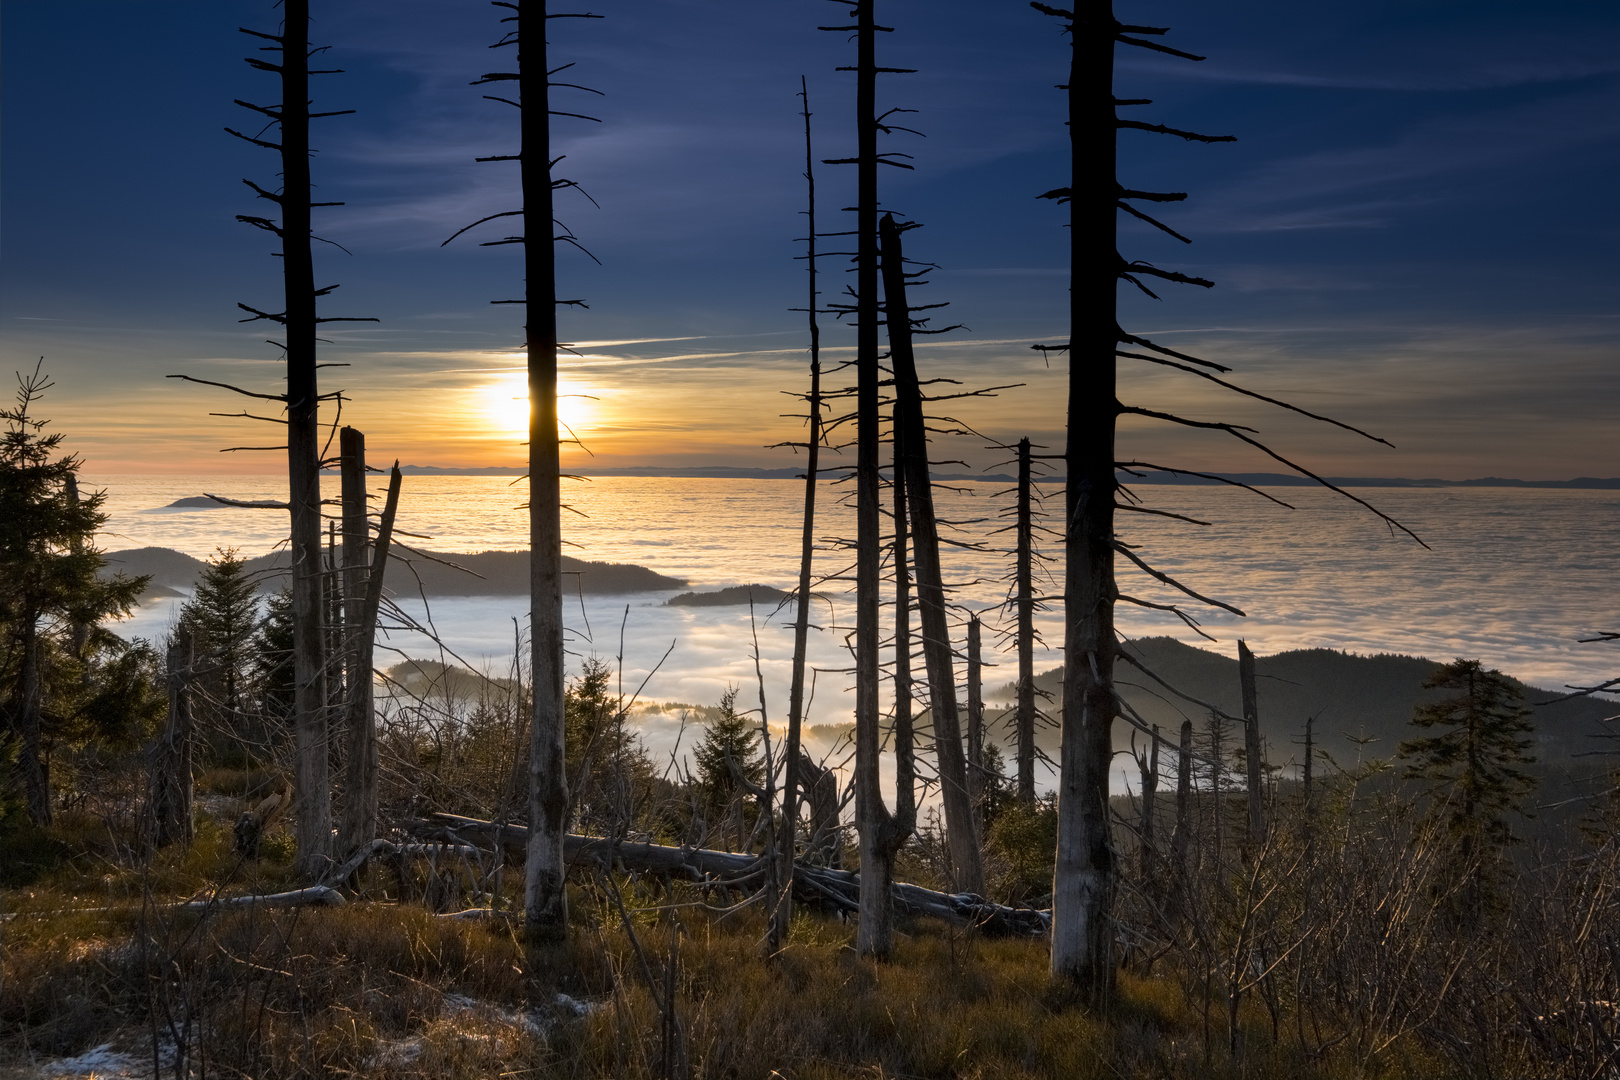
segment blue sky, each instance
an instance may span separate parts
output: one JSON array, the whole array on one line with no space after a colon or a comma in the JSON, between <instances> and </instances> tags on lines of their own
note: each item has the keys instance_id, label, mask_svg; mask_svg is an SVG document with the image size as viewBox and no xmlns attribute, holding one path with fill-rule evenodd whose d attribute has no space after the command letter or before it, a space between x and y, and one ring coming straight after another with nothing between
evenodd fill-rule
<instances>
[{"instance_id":1,"label":"blue sky","mask_svg":"<svg viewBox=\"0 0 1620 1080\"><path fill-rule=\"evenodd\" d=\"M1244 383L1380 432L1394 451L1216 396L1177 377L1126 373L1128 401L1254 424L1290 454L1329 474L1451 477L1619 475L1616 212L1620 8L1601 2L1320 2L1304 4L1121 2L1122 20L1174 27L1169 43L1210 57L1202 65L1121 49L1120 94L1155 99L1133 116L1240 138L1214 147L1126 131L1120 143L1123 181L1192 195L1164 215L1193 245L1126 227L1123 252L1217 280L1216 290L1171 288L1161 303L1123 293L1125 327L1233 365ZM97 471L277 471L278 454L218 455L264 434L205 414L237 407L223 394L162 379L176 372L275 389L276 351L236 320L238 301L275 308L279 286L267 237L233 221L256 208L242 177L270 186L275 159L223 133L253 122L231 99L274 102L274 80L241 63L254 44L235 28L274 29L271 5L230 0L2 0L0 17L0 361L19 369L43 355L58 384L44 407ZM808 76L820 159L849 153L852 98L845 35L816 32L842 11L824 0L762 3L609 0L582 8L608 17L557 23L552 57L606 96L577 102L603 123L559 122L564 167L601 205L565 200L559 215L603 265L563 251L560 288L591 303L564 322L581 355L566 372L580 431L602 463L787 463L761 446L795 436L781 392L803 384L801 224L803 193L798 76ZM515 167L471 160L514 147L514 112L466 84L495 65L498 8L422 0L315 0L314 38L345 73L317 82L317 107L359 109L317 128L315 174L322 196L349 204L323 213L319 232L353 252L318 251L320 283L342 282L324 312L382 320L333 331L328 384L355 394L343 417L365 429L374 454L433 464L517 464L519 308L489 306L520 288L515 249L439 243L469 220L516 206ZM884 202L923 223L908 253L941 264L926 295L970 328L924 350L929 372L975 384L1027 383L958 412L989 436L1060 444L1062 369L1047 370L1026 345L1064 337L1062 211L1033 197L1067 179L1061 93L1068 49L1055 24L1019 1L879 0L883 63L921 69L881 88L927 137L895 135L890 147L915 155L916 173L887 170ZM1272 466L1235 443L1127 423L1124 453L1196 467L1257 471ZM841 228L854 170L818 166L825 229ZM997 460L963 439L950 456ZM827 259L826 290L839 288L841 265ZM833 326L823 340L848 346L853 333Z\"/></svg>"}]
</instances>

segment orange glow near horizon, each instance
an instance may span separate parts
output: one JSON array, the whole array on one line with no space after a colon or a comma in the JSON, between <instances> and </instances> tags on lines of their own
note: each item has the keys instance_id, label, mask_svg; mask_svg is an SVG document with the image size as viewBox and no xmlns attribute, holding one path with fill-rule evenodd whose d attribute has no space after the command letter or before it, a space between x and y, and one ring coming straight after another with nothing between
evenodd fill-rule
<instances>
[{"instance_id":1,"label":"orange glow near horizon","mask_svg":"<svg viewBox=\"0 0 1620 1080\"><path fill-rule=\"evenodd\" d=\"M501 438L525 438L528 432L531 410L527 392L526 375L520 371L500 376L497 381L475 389L474 412L482 417L490 435ZM598 402L595 397L564 378L559 382L558 411L560 422L578 436L591 428ZM565 439L569 435L566 430L561 433Z\"/></svg>"}]
</instances>

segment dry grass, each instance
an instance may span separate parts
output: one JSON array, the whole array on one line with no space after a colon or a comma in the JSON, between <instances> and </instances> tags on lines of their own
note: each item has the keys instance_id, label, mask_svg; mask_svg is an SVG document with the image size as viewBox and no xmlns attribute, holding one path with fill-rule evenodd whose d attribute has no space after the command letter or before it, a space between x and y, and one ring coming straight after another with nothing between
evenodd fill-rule
<instances>
[{"instance_id":1,"label":"dry grass","mask_svg":"<svg viewBox=\"0 0 1620 1080\"><path fill-rule=\"evenodd\" d=\"M1123 976L1115 1007L1103 1016L1078 1007L1046 979L1043 942L983 939L925 923L909 927L889 964L861 960L850 947L852 927L811 913L797 917L786 951L770 963L759 957L764 921L751 910L724 917L682 908L674 1008L682 1037L666 1047L664 1018L646 974L662 993L670 964L671 916L649 909L672 898L623 883L633 922L628 930L607 898L588 883L572 892L575 934L567 946L530 950L507 923L448 920L407 905L359 902L340 909L229 912L210 917L163 915L141 898L170 899L213 887L266 889L285 883L276 863L239 866L216 828L204 828L193 851L146 868L91 870L95 860L74 861L31 890L6 894L7 909L26 912L6 925L0 993L0 1066L23 1067L111 1042L150 1062L153 1042L183 1045L193 1074L275 1080L285 1077L479 1078L500 1076L663 1077L671 1058L693 1078L931 1077L1009 1078L1442 1076L1444 1070L1401 1043L1362 1072L1340 1059L1311 1061L1271 1039L1263 1016L1245 1017L1252 1034L1243 1062L1229 1061L1222 1037L1206 1043L1201 1019L1173 978ZM65 911L96 902L119 911Z\"/></svg>"}]
</instances>

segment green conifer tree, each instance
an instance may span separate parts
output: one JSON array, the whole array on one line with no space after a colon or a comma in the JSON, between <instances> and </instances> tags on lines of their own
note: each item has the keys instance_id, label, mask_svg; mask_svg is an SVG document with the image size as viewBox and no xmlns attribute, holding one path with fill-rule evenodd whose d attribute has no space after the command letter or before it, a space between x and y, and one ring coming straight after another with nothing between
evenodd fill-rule
<instances>
[{"instance_id":1,"label":"green conifer tree","mask_svg":"<svg viewBox=\"0 0 1620 1080\"><path fill-rule=\"evenodd\" d=\"M84 719L78 702L60 700L56 687L71 685L70 698L94 698L99 690L89 680L94 668L85 666L74 680L57 679L65 665L86 665L85 645L93 638L101 649L119 644L111 634L88 632L106 617L129 613L149 579L98 576L106 561L94 544L95 534L107 519L102 491L80 498L74 479L82 463L76 455L56 456L64 434L44 432L49 422L35 417L33 404L52 385L37 366L33 374L20 377L15 407L0 411L5 428L0 434L0 763L14 758L29 819L42 826L52 818L51 784L46 763L46 743L62 729Z\"/></svg>"},{"instance_id":2,"label":"green conifer tree","mask_svg":"<svg viewBox=\"0 0 1620 1080\"><path fill-rule=\"evenodd\" d=\"M1442 732L1401 742L1397 756L1407 762L1404 777L1428 783L1425 793L1433 812L1454 835L1470 838L1498 851L1512 842L1508 815L1525 813L1525 804L1537 781L1523 766L1534 763L1531 712L1522 706L1522 691L1498 670L1485 670L1478 660L1458 659L1434 672L1423 684L1425 688L1456 691L1449 697L1417 706L1411 724Z\"/></svg>"},{"instance_id":3,"label":"green conifer tree","mask_svg":"<svg viewBox=\"0 0 1620 1080\"><path fill-rule=\"evenodd\" d=\"M225 741L250 740L253 734L248 731L246 689L249 682L254 639L261 625L256 583L247 574L246 563L235 548L218 548L199 579L195 596L180 609L180 626L192 634L199 667L193 690L199 690L199 717Z\"/></svg>"},{"instance_id":4,"label":"green conifer tree","mask_svg":"<svg viewBox=\"0 0 1620 1080\"><path fill-rule=\"evenodd\" d=\"M729 687L718 704L719 715L706 723L703 738L693 751L697 792L703 806L714 822L722 821L742 806L745 788L738 775L750 785L762 785L764 778L764 759L759 747L759 734L754 723L736 710L737 687ZM739 828L745 815L736 815L735 823Z\"/></svg>"}]
</instances>

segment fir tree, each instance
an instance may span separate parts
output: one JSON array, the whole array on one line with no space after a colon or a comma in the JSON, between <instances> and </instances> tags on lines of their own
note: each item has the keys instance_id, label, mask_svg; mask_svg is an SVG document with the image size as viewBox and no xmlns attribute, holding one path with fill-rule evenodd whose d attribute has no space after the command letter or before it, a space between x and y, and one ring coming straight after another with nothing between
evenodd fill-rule
<instances>
[{"instance_id":1,"label":"fir tree","mask_svg":"<svg viewBox=\"0 0 1620 1080\"><path fill-rule=\"evenodd\" d=\"M106 562L94 544L95 534L107 519L102 491L80 498L75 478L82 462L76 455L56 456L64 434L44 432L49 423L32 412L36 400L52 385L37 366L33 375L19 376L15 407L0 411L6 429L0 435L0 711L0 762L14 756L29 818L36 824L49 824L52 814L45 744L65 726L84 718L76 702L61 700L57 689L66 681L70 698L95 697L91 666L80 667L74 680L58 678L66 667L90 664L87 647L105 649L122 643L96 625L109 616L128 614L149 579L117 576L105 581L97 575Z\"/></svg>"},{"instance_id":2,"label":"fir tree","mask_svg":"<svg viewBox=\"0 0 1620 1080\"><path fill-rule=\"evenodd\" d=\"M764 761L758 745L759 735L753 723L734 708L738 689L730 686L718 705L719 715L706 724L703 738L693 752L698 793L703 803L717 818L725 815L744 792L737 773L751 785L761 785L764 778Z\"/></svg>"},{"instance_id":3,"label":"fir tree","mask_svg":"<svg viewBox=\"0 0 1620 1080\"><path fill-rule=\"evenodd\" d=\"M254 654L253 644L260 622L256 585L247 574L246 563L234 548L218 548L199 579L195 596L182 607L180 626L192 634L200 667L197 689L204 690L202 716L229 738L244 738L245 693Z\"/></svg>"},{"instance_id":4,"label":"fir tree","mask_svg":"<svg viewBox=\"0 0 1620 1080\"><path fill-rule=\"evenodd\" d=\"M1432 811L1454 834L1499 850L1512 842L1507 815L1525 813L1525 804L1537 780L1522 767L1534 763L1531 712L1522 706L1522 691L1498 670L1484 670L1480 661L1459 659L1436 670L1423 684L1425 688L1456 691L1449 697L1417 706L1411 723L1416 727L1445 729L1440 733L1401 742L1397 756L1407 761L1404 777L1425 782Z\"/></svg>"}]
</instances>

